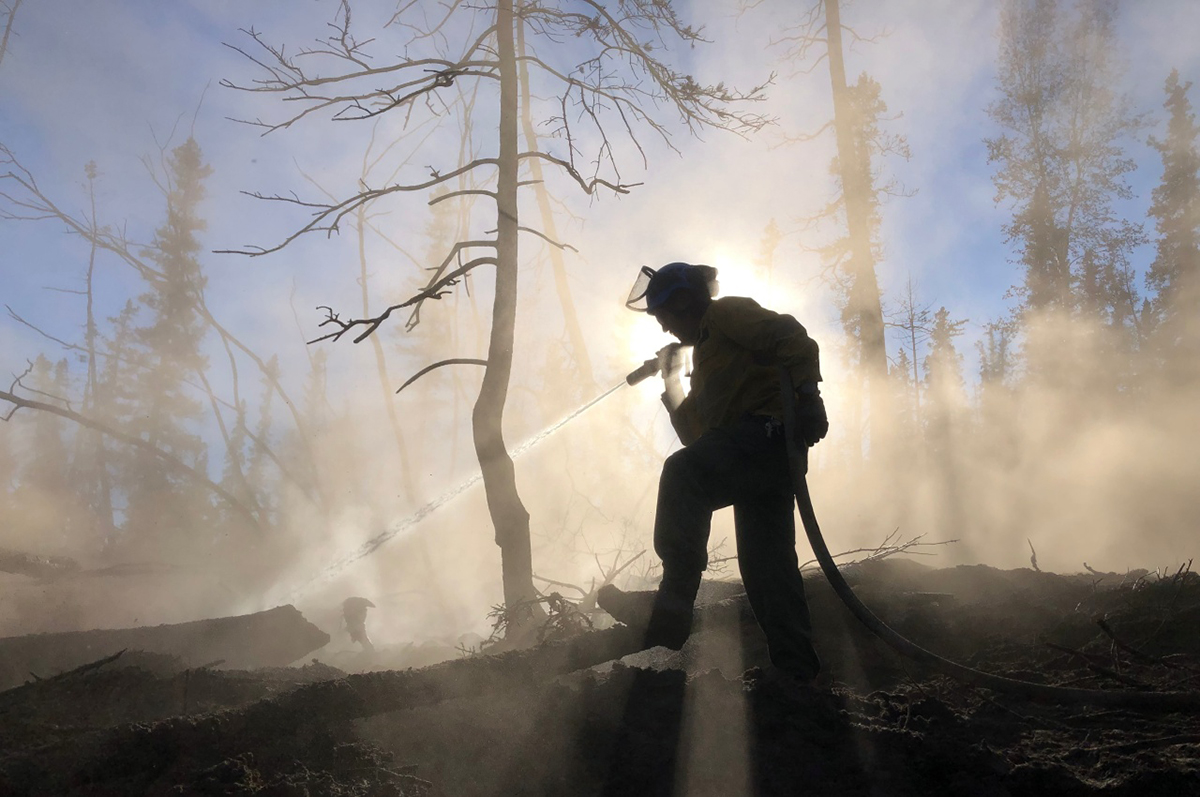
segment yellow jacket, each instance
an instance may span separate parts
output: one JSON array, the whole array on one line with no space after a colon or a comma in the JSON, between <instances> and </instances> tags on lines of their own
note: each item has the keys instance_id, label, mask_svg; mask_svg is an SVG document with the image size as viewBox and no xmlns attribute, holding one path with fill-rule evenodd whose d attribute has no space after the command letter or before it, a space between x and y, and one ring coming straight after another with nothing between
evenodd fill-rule
<instances>
[{"instance_id":1,"label":"yellow jacket","mask_svg":"<svg viewBox=\"0 0 1200 797\"><path fill-rule=\"evenodd\" d=\"M672 424L684 445L690 444L707 431L731 425L744 415L768 415L782 420L783 412L778 366L788 367L795 385L820 381L818 345L793 317L764 309L752 299L741 297L724 297L713 301L702 318L699 339L692 352L691 390L679 407L670 413Z\"/></svg>"}]
</instances>

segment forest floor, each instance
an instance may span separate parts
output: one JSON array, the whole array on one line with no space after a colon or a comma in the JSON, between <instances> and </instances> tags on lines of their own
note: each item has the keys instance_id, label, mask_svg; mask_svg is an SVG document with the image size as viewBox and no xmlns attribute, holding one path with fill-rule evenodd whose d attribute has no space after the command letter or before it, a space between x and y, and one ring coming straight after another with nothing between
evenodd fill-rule
<instances>
[{"instance_id":1,"label":"forest floor","mask_svg":"<svg viewBox=\"0 0 1200 797\"><path fill-rule=\"evenodd\" d=\"M765 674L762 639L752 623L709 624L679 654L657 649L606 662L595 645L587 660L561 646L465 659L402 672L350 674L324 664L253 671L183 669L170 657L129 652L119 658L0 692L0 795L86 794L433 795L1066 795L1200 795L1200 711L1180 706L1148 711L1034 703L920 672L862 630L819 577L808 582L817 646L826 668L818 689L797 688ZM893 627L933 651L989 672L1034 682L1099 689L1185 692L1200 689L1200 578L1189 572L1067 575L976 566L930 569L897 558L851 569L847 575L867 604ZM736 592L737 584L706 585L702 598L715 601ZM585 633L587 645L617 638L619 628Z\"/></svg>"}]
</instances>

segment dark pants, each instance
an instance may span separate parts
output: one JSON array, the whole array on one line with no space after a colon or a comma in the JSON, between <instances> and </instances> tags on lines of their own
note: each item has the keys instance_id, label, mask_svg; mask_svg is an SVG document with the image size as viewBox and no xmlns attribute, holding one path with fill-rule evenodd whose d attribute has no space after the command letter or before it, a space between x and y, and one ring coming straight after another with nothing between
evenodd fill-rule
<instances>
[{"instance_id":1,"label":"dark pants","mask_svg":"<svg viewBox=\"0 0 1200 797\"><path fill-rule=\"evenodd\" d=\"M812 678L821 666L811 643L811 624L795 547L794 500L782 427L766 416L748 416L729 428L711 430L690 445L666 458L660 480L654 535L655 550L663 562L663 583L660 590L694 602L701 574L706 568L712 512L733 505L739 566L746 592L755 616L766 635L771 661L776 667L803 678Z\"/></svg>"}]
</instances>

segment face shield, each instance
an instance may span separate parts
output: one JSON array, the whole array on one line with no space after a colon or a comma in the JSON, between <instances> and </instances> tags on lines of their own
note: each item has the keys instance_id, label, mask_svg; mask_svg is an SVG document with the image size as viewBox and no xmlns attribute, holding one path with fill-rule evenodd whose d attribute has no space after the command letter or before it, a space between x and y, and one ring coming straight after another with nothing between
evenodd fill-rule
<instances>
[{"instance_id":1,"label":"face shield","mask_svg":"<svg viewBox=\"0 0 1200 797\"><path fill-rule=\"evenodd\" d=\"M710 298L717 294L717 270L709 266L676 262L668 264L657 270L642 266L626 302L626 307L637 312L650 312L665 303L672 294L681 289L699 292L705 290Z\"/></svg>"},{"instance_id":2,"label":"face shield","mask_svg":"<svg viewBox=\"0 0 1200 797\"><path fill-rule=\"evenodd\" d=\"M632 287L626 303L626 307L637 312L647 312L649 308L646 299L651 282L656 272L647 266L642 266Z\"/></svg>"}]
</instances>

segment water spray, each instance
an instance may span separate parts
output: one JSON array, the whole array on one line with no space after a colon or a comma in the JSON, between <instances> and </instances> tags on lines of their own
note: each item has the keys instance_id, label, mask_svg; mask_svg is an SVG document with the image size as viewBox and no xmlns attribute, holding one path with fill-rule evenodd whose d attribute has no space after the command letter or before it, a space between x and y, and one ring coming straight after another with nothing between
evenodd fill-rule
<instances>
[{"instance_id":1,"label":"water spray","mask_svg":"<svg viewBox=\"0 0 1200 797\"><path fill-rule=\"evenodd\" d=\"M320 584L327 582L348 566L372 554L395 537L413 528L435 511L467 491L482 479L482 472L476 472L470 478L426 504L410 515L392 524L384 530L362 543L359 547L328 564L322 572L304 585L293 589L287 597L287 602L293 602ZM658 372L658 357L650 359L620 382L510 451L509 456L514 460L626 385L633 385Z\"/></svg>"}]
</instances>

